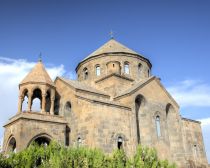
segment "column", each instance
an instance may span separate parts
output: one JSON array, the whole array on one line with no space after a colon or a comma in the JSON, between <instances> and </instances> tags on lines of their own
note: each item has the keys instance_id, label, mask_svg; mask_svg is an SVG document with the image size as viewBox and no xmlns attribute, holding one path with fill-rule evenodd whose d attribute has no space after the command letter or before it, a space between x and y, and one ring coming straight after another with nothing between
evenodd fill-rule
<instances>
[{"instance_id":1,"label":"column","mask_svg":"<svg viewBox=\"0 0 210 168\"><path fill-rule=\"evenodd\" d=\"M18 114L22 112L22 104L24 100L22 96L19 96L18 103Z\"/></svg>"},{"instance_id":2,"label":"column","mask_svg":"<svg viewBox=\"0 0 210 168\"><path fill-rule=\"evenodd\" d=\"M30 93L28 93L28 107L27 111L30 112L31 112L32 100L32 94Z\"/></svg>"},{"instance_id":3,"label":"column","mask_svg":"<svg viewBox=\"0 0 210 168\"><path fill-rule=\"evenodd\" d=\"M51 99L50 97L51 101L50 114L53 115L54 115L54 106L55 94L55 90L51 90Z\"/></svg>"},{"instance_id":4,"label":"column","mask_svg":"<svg viewBox=\"0 0 210 168\"><path fill-rule=\"evenodd\" d=\"M54 100L56 99L51 99L51 103L50 112L51 115L54 115Z\"/></svg>"},{"instance_id":5,"label":"column","mask_svg":"<svg viewBox=\"0 0 210 168\"><path fill-rule=\"evenodd\" d=\"M42 108L41 113L44 113L46 110L46 94L42 94Z\"/></svg>"}]
</instances>

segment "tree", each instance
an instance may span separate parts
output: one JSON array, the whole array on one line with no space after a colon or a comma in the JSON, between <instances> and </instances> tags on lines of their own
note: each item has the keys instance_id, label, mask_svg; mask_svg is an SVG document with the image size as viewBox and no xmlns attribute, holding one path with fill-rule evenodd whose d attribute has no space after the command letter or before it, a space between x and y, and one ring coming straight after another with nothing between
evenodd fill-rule
<instances>
[{"instance_id":1,"label":"tree","mask_svg":"<svg viewBox=\"0 0 210 168\"><path fill-rule=\"evenodd\" d=\"M177 166L169 164L167 160L163 161L159 160L155 149L146 147L138 146L136 154L132 157L128 158L125 153L122 149L113 151L113 154L106 154L98 149L93 149L82 147L66 147L59 144L54 141L47 146L35 144L30 145L28 148L18 153L11 153L7 158L0 154L0 167L3 168L174 168Z\"/></svg>"}]
</instances>

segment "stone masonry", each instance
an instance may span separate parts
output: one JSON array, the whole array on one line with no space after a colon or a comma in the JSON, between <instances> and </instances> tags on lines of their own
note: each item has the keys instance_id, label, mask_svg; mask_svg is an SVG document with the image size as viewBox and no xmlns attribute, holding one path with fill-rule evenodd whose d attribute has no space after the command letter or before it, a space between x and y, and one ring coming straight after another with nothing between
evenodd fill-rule
<instances>
[{"instance_id":1,"label":"stone masonry","mask_svg":"<svg viewBox=\"0 0 210 168\"><path fill-rule=\"evenodd\" d=\"M5 129L3 149L5 153L21 151L26 148L33 142L44 143L49 143L52 139L67 146L84 146L100 148L107 153L111 153L114 149L121 148L130 156L134 154L138 144L156 148L160 158L169 160L176 163L181 168L208 167L201 129L200 122L180 117L179 106L177 103L167 91L161 83L160 79L151 74L152 65L148 59L121 44L112 38L110 40L79 63L76 69L78 80L71 80L61 77L57 77L53 83L40 60L36 65L23 80L19 85L19 100L17 113L4 125ZM40 99L40 111L35 113L32 109L34 99ZM23 111L23 103L26 98L28 99L27 104L27 109Z\"/></svg>"}]
</instances>

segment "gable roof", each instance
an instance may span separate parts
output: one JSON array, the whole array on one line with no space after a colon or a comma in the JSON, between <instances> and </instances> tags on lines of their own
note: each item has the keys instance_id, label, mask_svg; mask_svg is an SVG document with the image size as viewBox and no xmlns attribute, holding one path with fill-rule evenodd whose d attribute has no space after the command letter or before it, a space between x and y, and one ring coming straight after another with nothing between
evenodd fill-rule
<instances>
[{"instance_id":1,"label":"gable roof","mask_svg":"<svg viewBox=\"0 0 210 168\"><path fill-rule=\"evenodd\" d=\"M42 62L40 61L38 61L38 62L34 67L21 82L20 85L23 84L31 82L34 83L44 83L54 86L54 84L46 70Z\"/></svg>"},{"instance_id":2,"label":"gable roof","mask_svg":"<svg viewBox=\"0 0 210 168\"><path fill-rule=\"evenodd\" d=\"M126 76L117 74L118 73L114 73L107 75L95 81L95 83L97 83L105 80L113 76L123 79L130 81L134 81L134 80Z\"/></svg>"},{"instance_id":3,"label":"gable roof","mask_svg":"<svg viewBox=\"0 0 210 168\"><path fill-rule=\"evenodd\" d=\"M135 93L135 92L143 87L149 83L154 80L156 80L159 85L170 99L174 102L177 107L179 107L178 103L175 100L170 94L164 87L160 82L159 79L154 76L151 76L150 78L143 80L134 85L130 88L129 89L124 91L120 93L116 96L115 97L114 99L117 99L121 97Z\"/></svg>"},{"instance_id":4,"label":"gable roof","mask_svg":"<svg viewBox=\"0 0 210 168\"><path fill-rule=\"evenodd\" d=\"M56 80L59 79L69 85L76 89L82 90L85 91L94 93L104 95L109 97L110 96L105 93L106 92L100 91L85 84L75 80L72 80L66 79L62 77L57 77Z\"/></svg>"},{"instance_id":5,"label":"gable roof","mask_svg":"<svg viewBox=\"0 0 210 168\"><path fill-rule=\"evenodd\" d=\"M154 76L151 77L143 80L142 80L135 84L131 87L130 88L119 93L115 98L121 97L127 95L127 94L131 94L148 83L156 77Z\"/></svg>"}]
</instances>

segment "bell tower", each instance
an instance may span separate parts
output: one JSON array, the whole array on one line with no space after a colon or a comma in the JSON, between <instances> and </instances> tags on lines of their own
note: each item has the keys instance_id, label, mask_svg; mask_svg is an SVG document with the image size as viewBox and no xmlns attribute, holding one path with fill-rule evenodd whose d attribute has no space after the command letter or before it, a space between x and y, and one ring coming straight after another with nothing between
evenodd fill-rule
<instances>
[{"instance_id":1,"label":"bell tower","mask_svg":"<svg viewBox=\"0 0 210 168\"><path fill-rule=\"evenodd\" d=\"M67 144L65 140L67 125L65 118L54 112L55 105L55 96L56 88L53 82L45 69L44 65L40 59L32 70L26 76L19 85L19 92L18 111L16 115L9 119L9 120L4 126L5 130L4 135L4 139L3 150L5 153L16 152L20 151L28 147L32 142L36 142L39 144L49 144L51 140L55 140L62 144ZM32 108L34 99L40 99L39 110L37 111ZM28 98L27 107L23 108L23 103L25 98Z\"/></svg>"},{"instance_id":2,"label":"bell tower","mask_svg":"<svg viewBox=\"0 0 210 168\"><path fill-rule=\"evenodd\" d=\"M46 71L44 66L41 60L38 61L38 62L28 75L25 77L19 85L19 98L18 109L18 113L22 113L23 112L22 108L23 102L25 97L28 97L28 101L27 108L26 112L32 112L33 99L38 98L40 101L40 110L42 114L54 114L54 109L55 91L55 87L50 77Z\"/></svg>"}]
</instances>

